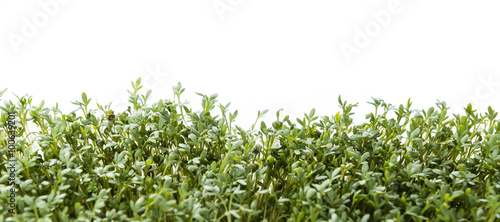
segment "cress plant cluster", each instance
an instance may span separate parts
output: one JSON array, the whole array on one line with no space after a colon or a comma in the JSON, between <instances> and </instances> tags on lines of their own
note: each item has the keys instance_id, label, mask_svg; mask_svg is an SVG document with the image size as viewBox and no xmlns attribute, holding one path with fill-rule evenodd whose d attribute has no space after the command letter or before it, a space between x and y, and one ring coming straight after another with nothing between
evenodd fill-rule
<instances>
[{"instance_id":1,"label":"cress plant cluster","mask_svg":"<svg viewBox=\"0 0 500 222\"><path fill-rule=\"evenodd\" d=\"M272 124L257 120L267 112L259 112L256 122L247 130L233 124L238 112L229 112L229 105L217 104L217 95L202 95L202 111L193 111L180 97L184 90L180 84L173 87L174 99L163 99L151 105L147 103L151 90L144 95L138 92L142 88L140 79L131 85L129 110L114 112L109 105L89 109L90 100L83 92L82 100L73 102L79 108L69 113L63 113L56 107L50 108L32 105L32 97L17 97L18 101L3 101L1 120L1 174L0 221L128 221L393 221L500 221L500 153L500 122L495 111L491 107L483 114L467 106L463 115L448 114L445 102L437 101L436 106L425 110L411 110L411 101L397 107L375 98L370 102L375 110L367 115L364 123L355 126L351 117L357 104L349 104L338 97L340 112L330 116L315 116L315 109L295 120L276 112L276 120ZM9 113L15 113L17 161L15 186L17 190L15 214L10 213L8 177L7 122Z\"/></svg>"}]
</instances>

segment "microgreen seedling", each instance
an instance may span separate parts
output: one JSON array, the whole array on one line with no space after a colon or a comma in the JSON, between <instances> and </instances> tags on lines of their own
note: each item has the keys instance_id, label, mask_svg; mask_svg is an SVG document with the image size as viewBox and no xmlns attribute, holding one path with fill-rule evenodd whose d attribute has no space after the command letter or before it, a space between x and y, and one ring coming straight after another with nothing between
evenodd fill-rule
<instances>
[{"instance_id":1,"label":"microgreen seedling","mask_svg":"<svg viewBox=\"0 0 500 222\"><path fill-rule=\"evenodd\" d=\"M490 106L485 114L467 105L464 115L450 114L445 102L438 101L435 107L419 110L410 109L412 102L395 106L375 97L369 102L375 111L365 115L366 122L356 125L352 118L357 104L350 104L338 97L339 110L332 110L332 116L317 116L314 108L300 117L280 116L280 110L276 114L276 120L269 124L260 120L268 111L258 111L256 121L247 129L233 124L239 112L230 110L230 103L223 105L217 102L217 94L207 95L200 93L202 110L196 112L180 99L185 90L180 83L173 87L173 99L162 99L152 104L147 102L152 92L141 95L141 78L131 84L129 110L112 110L110 105L96 104L98 109L93 109L92 100L83 92L80 100L73 102L78 109L65 114L56 107L50 108L33 105L31 96L16 97L18 101L2 101L0 121L1 152L0 221L489 221L500 221L500 123L497 112ZM10 191L15 188L14 208L10 207ZM11 153L15 153L16 170L12 171ZM8 141L15 130L15 142Z\"/></svg>"}]
</instances>

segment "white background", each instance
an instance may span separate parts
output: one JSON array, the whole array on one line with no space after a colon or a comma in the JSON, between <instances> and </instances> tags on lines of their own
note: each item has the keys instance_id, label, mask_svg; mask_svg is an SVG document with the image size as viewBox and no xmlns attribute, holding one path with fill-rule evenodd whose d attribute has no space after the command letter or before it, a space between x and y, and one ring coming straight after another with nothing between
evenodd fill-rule
<instances>
[{"instance_id":1,"label":"white background","mask_svg":"<svg viewBox=\"0 0 500 222\"><path fill-rule=\"evenodd\" d=\"M456 111L470 102L483 113L489 105L500 110L500 17L498 1L413 1L407 0L367 1L296 1L286 0L264 1L236 0L180 1L67 1L45 0L29 1L0 0L0 89L9 88L3 99L15 99L14 95L32 94L35 105L44 99L46 106L53 107L57 102L65 113L77 108L70 101L81 100L81 93L85 91L92 100L92 107L97 108L95 102L106 104L112 101L122 109L131 82L142 76L146 89L153 89L151 104L162 98L173 98L172 86L179 82L187 89L182 97L198 110L202 99L195 92L209 94L218 93L221 104L231 103L230 110L239 110L237 124L248 128L255 118L258 110L270 109L267 120L274 120L276 110L281 107L292 117L301 117L313 107L320 115L333 115L339 111L337 99L339 94L350 103L361 103L356 110L356 124L364 120L363 115L373 110L367 103L373 95L397 106L412 97L414 108L425 109L435 104L436 99L443 100Z\"/></svg>"}]
</instances>

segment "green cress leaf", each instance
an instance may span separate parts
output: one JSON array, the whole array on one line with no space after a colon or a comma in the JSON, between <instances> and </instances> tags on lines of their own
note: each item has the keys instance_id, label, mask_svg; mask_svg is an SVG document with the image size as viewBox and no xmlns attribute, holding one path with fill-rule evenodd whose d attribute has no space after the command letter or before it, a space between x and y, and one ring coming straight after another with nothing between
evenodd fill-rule
<instances>
[{"instance_id":1,"label":"green cress leaf","mask_svg":"<svg viewBox=\"0 0 500 222\"><path fill-rule=\"evenodd\" d=\"M247 130L234 124L238 110L229 112L229 102L219 110L214 110L218 97L216 93L209 96L201 94L202 110L195 111L187 102L181 102L180 96L185 90L180 83L172 87L174 99L162 99L152 105L148 104L152 89L143 95L138 91L143 87L139 78L131 83L129 110L113 110L108 106L88 107L90 100L83 91L82 102L72 102L80 108L66 114L56 108L45 108L43 99L38 107L31 105L31 97L17 97L16 102L3 100L0 116L4 130L0 132L3 148L8 146L8 111L16 110L16 146L18 161L15 180L18 184L16 195L17 211L15 215L8 212L9 205L5 204L1 221L105 221L285 221L289 218L296 221L494 221L498 216L498 191L500 180L498 172L500 123L498 115L491 106L483 113L469 105L464 108L466 115L456 115L447 110L445 102L438 101L435 108L412 110L410 99L404 104L394 106L374 96L369 103L375 106L375 112L367 114L366 123L354 124L352 119L354 104L349 104L338 96L339 107L328 116L317 116L314 107L302 117L286 116L281 119L278 110L275 122L259 121L269 110L258 111L257 119ZM5 192L0 201L9 203L10 186L6 185L10 178L9 154L5 149L0 155L6 164L2 169L0 189ZM99 121L111 115L117 116L113 120ZM257 123L260 129L254 130Z\"/></svg>"}]
</instances>

